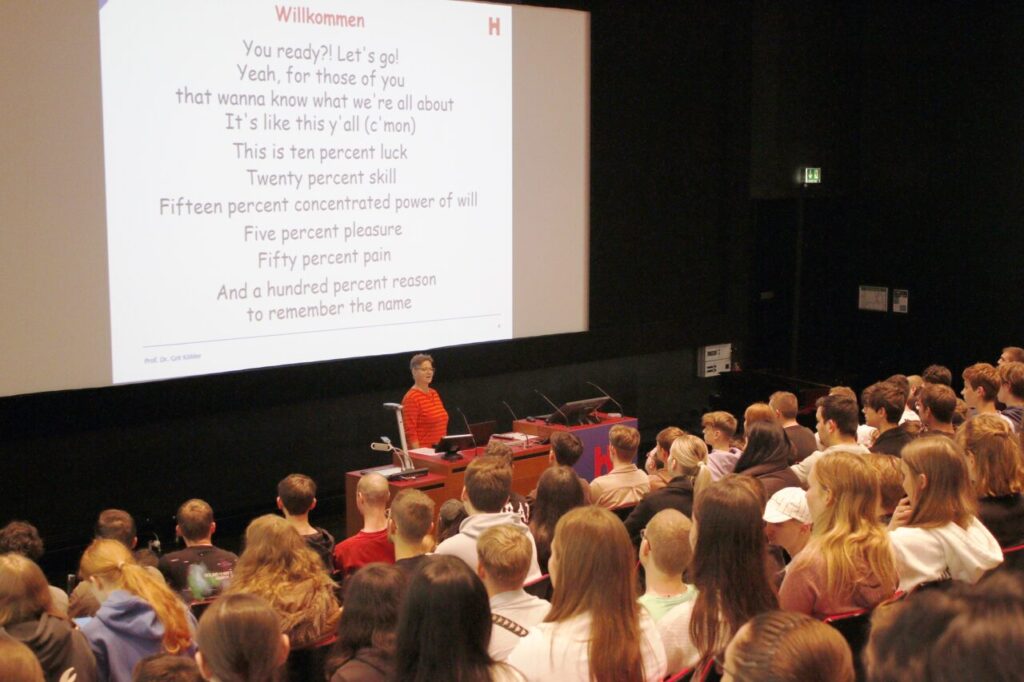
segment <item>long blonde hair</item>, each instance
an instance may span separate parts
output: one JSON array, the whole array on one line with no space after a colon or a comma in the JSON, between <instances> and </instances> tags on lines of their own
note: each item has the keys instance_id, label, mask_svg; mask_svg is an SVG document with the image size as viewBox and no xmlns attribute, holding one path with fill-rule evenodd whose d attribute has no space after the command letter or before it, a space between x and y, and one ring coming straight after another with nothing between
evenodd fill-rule
<instances>
[{"instance_id":1,"label":"long blonde hair","mask_svg":"<svg viewBox=\"0 0 1024 682\"><path fill-rule=\"evenodd\" d=\"M80 564L80 573L83 578L97 577L117 589L124 590L139 597L150 605L164 629L163 646L167 653L176 654L187 650L192 642L192 635L183 604L170 588L151 574L143 567L137 564L128 548L116 540L95 539L84 552Z\"/></svg>"},{"instance_id":2,"label":"long blonde hair","mask_svg":"<svg viewBox=\"0 0 1024 682\"><path fill-rule=\"evenodd\" d=\"M952 440L944 436L923 436L907 444L901 452L901 459L914 476L924 474L928 482L920 494L907 525L924 528L942 526L952 522L965 529L976 514L977 502L970 481L968 468L963 449Z\"/></svg>"},{"instance_id":3,"label":"long blonde hair","mask_svg":"<svg viewBox=\"0 0 1024 682\"><path fill-rule=\"evenodd\" d=\"M299 534L285 519L273 514L267 514L252 521L247 528L245 536L245 548L234 569L231 582L225 593L248 593L260 595L276 609L282 621L282 629L292 637L294 647L301 647L326 634L335 627L340 614L332 591L336 585L326 572L322 561ZM281 607L286 604L296 605L295 595L298 589L305 591L309 603L297 610Z\"/></svg>"},{"instance_id":4,"label":"long blonde hair","mask_svg":"<svg viewBox=\"0 0 1024 682\"><path fill-rule=\"evenodd\" d=\"M1004 496L1024 491L1024 467L1022 463L1021 447L1017 438L1012 434L1009 426L1001 416L992 414L982 414L966 421L956 433L955 440L966 452L973 456L975 475L974 487L978 497L989 497Z\"/></svg>"},{"instance_id":5,"label":"long blonde hair","mask_svg":"<svg viewBox=\"0 0 1024 682\"><path fill-rule=\"evenodd\" d=\"M556 526L552 552L558 557L552 607L545 621L557 623L585 613L591 614L588 653L590 680L600 681L633 680L644 679L639 606L637 601L636 558L631 541L621 521L605 508L586 506L571 510L562 517Z\"/></svg>"},{"instance_id":6,"label":"long blonde hair","mask_svg":"<svg viewBox=\"0 0 1024 682\"><path fill-rule=\"evenodd\" d=\"M878 579L885 591L894 592L898 583L898 575L888 534L878 519L881 497L878 473L862 456L844 452L837 452L821 459L815 464L812 474L822 488L831 495L831 503L826 505L822 514L815 519L811 538L805 550L808 556L821 556L826 566L826 592L842 601L852 596L858 584L872 576Z\"/></svg>"}]
</instances>

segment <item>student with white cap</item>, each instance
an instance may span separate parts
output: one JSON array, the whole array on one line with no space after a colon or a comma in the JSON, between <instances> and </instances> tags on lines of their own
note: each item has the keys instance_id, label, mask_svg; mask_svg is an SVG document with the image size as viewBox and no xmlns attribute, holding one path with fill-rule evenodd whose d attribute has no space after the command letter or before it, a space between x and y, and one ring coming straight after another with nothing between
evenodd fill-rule
<instances>
[{"instance_id":1,"label":"student with white cap","mask_svg":"<svg viewBox=\"0 0 1024 682\"><path fill-rule=\"evenodd\" d=\"M791 559L805 547L811 535L812 519L806 500L806 492L800 487L786 487L776 492L768 501L763 517L766 523L765 531L769 544L783 548Z\"/></svg>"}]
</instances>

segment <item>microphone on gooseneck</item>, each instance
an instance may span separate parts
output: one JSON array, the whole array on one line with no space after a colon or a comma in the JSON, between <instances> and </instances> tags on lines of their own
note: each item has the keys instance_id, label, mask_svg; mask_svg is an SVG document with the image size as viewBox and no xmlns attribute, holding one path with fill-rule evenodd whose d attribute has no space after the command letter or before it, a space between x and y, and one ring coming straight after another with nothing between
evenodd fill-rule
<instances>
[{"instance_id":1,"label":"microphone on gooseneck","mask_svg":"<svg viewBox=\"0 0 1024 682\"><path fill-rule=\"evenodd\" d=\"M616 400L607 392L595 383L588 381L586 381L587 384L595 388L600 391L603 395L605 397L614 403L619 409L620 413L625 414L625 411L620 403Z\"/></svg>"},{"instance_id":2,"label":"microphone on gooseneck","mask_svg":"<svg viewBox=\"0 0 1024 682\"><path fill-rule=\"evenodd\" d=\"M558 406L545 395L537 389L534 389L534 392L541 396L554 410L560 414L567 424L569 420L567 416Z\"/></svg>"},{"instance_id":3,"label":"microphone on gooseneck","mask_svg":"<svg viewBox=\"0 0 1024 682\"><path fill-rule=\"evenodd\" d=\"M466 431L471 437L474 447L475 448L479 447L477 443L474 435L464 412L457 405L455 408L462 418L464 424L466 428Z\"/></svg>"}]
</instances>

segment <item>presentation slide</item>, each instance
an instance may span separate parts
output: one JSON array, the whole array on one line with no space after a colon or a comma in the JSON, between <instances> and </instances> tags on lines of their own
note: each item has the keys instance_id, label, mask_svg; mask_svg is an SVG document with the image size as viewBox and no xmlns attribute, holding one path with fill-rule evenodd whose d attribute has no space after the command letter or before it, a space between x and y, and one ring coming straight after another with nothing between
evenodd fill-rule
<instances>
[{"instance_id":1,"label":"presentation slide","mask_svg":"<svg viewBox=\"0 0 1024 682\"><path fill-rule=\"evenodd\" d=\"M309 0L301 4L254 0L11 0L0 2L0 89L4 95L0 174L0 306L5 318L0 366L0 396L95 387L372 355L429 351L465 344L587 331L589 292L589 15L584 12L529 6L438 0Z\"/></svg>"},{"instance_id":2,"label":"presentation slide","mask_svg":"<svg viewBox=\"0 0 1024 682\"><path fill-rule=\"evenodd\" d=\"M113 379L122 382L400 351L415 346L432 347L512 337L512 21L509 7L471 3L324 2L307 6L277 4L271 0L178 0L172 4L109 0L99 8Z\"/></svg>"}]
</instances>

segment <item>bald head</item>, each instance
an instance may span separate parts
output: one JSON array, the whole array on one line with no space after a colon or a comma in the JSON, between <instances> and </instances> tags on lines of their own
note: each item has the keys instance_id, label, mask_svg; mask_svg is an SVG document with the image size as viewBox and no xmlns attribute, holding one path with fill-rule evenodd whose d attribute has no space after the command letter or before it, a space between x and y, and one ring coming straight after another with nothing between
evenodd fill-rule
<instances>
[{"instance_id":1,"label":"bald head","mask_svg":"<svg viewBox=\"0 0 1024 682\"><path fill-rule=\"evenodd\" d=\"M389 495L388 480L380 474L370 473L361 477L357 485L357 493L362 499L363 503L369 507L378 508L383 508L387 506Z\"/></svg>"},{"instance_id":2,"label":"bald head","mask_svg":"<svg viewBox=\"0 0 1024 682\"><path fill-rule=\"evenodd\" d=\"M674 509L666 509L657 513L646 526L645 538L650 548L651 558L658 569L669 575L681 575L691 561L692 550L689 539L692 522L684 514Z\"/></svg>"}]
</instances>

